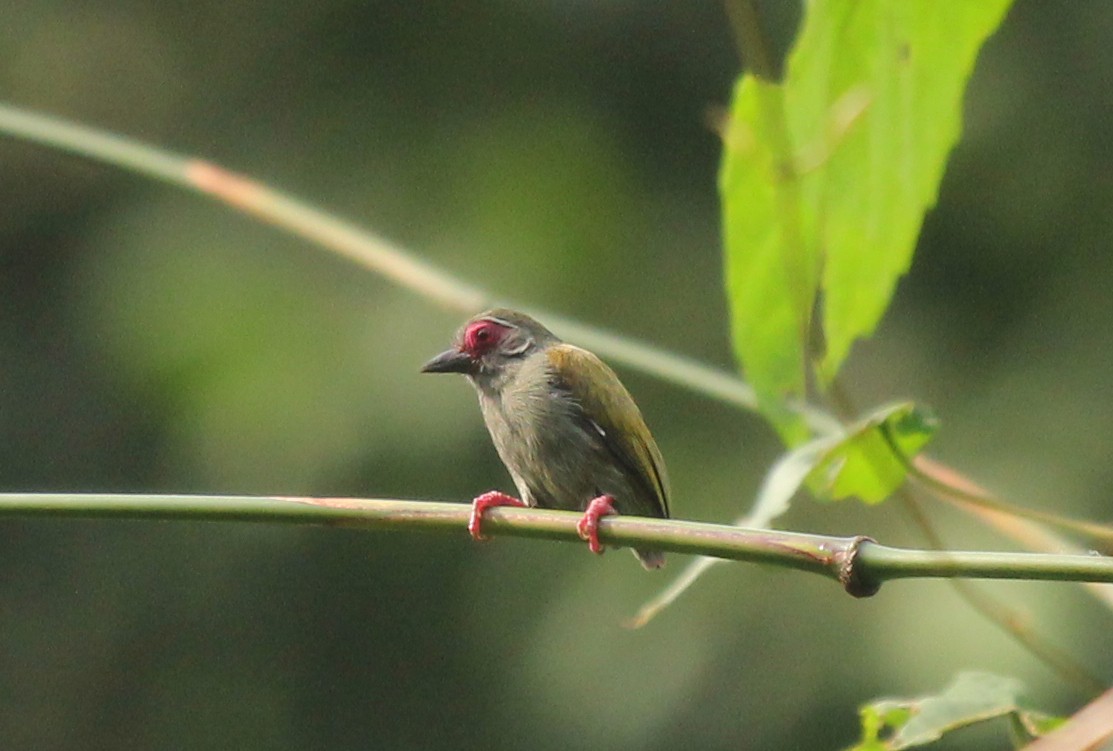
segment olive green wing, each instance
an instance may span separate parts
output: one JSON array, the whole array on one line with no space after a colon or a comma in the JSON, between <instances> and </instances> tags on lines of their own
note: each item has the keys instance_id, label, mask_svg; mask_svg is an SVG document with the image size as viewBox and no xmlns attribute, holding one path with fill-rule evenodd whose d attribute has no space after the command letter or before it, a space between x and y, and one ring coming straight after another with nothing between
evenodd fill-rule
<instances>
[{"instance_id":1,"label":"olive green wing","mask_svg":"<svg viewBox=\"0 0 1113 751\"><path fill-rule=\"evenodd\" d=\"M655 499L659 516L669 517L668 484L664 461L637 405L612 369L591 352L565 343L549 347L546 353L559 387L565 389L580 406L587 424L584 430L594 430L602 437L603 443L616 460L628 470L649 499Z\"/></svg>"}]
</instances>

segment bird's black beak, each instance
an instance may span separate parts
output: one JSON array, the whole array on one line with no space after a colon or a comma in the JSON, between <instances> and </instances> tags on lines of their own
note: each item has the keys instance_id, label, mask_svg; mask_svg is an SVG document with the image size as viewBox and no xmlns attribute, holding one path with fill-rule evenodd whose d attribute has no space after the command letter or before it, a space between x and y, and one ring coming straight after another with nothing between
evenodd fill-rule
<instances>
[{"instance_id":1,"label":"bird's black beak","mask_svg":"<svg viewBox=\"0 0 1113 751\"><path fill-rule=\"evenodd\" d=\"M423 365L421 373L467 373L471 371L473 366L471 357L467 354L455 349L450 349L438 355Z\"/></svg>"}]
</instances>

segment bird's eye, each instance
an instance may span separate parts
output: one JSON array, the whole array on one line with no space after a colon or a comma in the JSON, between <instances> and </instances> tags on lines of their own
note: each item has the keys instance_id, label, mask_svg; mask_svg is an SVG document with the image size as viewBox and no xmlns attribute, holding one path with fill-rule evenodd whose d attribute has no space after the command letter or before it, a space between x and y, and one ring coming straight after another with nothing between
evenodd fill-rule
<instances>
[{"instance_id":1,"label":"bird's eye","mask_svg":"<svg viewBox=\"0 0 1113 751\"><path fill-rule=\"evenodd\" d=\"M483 353L498 345L502 331L494 324L488 321L483 321L472 325L466 330L464 338L464 346L467 351L478 353Z\"/></svg>"}]
</instances>

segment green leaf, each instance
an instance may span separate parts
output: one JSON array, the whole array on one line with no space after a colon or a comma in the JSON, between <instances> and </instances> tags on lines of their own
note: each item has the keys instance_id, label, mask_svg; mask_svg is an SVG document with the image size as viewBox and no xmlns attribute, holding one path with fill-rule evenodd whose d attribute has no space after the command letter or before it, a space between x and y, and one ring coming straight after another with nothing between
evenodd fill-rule
<instances>
[{"instance_id":1,"label":"green leaf","mask_svg":"<svg viewBox=\"0 0 1113 751\"><path fill-rule=\"evenodd\" d=\"M801 420L784 408L788 398L803 396L805 385L805 344L819 277L819 255L816 243L803 241L798 181L788 173L790 160L783 121L771 115L784 113L783 88L748 75L742 77L736 87L719 181L722 202L725 255L725 279L732 312L732 334L735 351L758 395L763 414L775 425L788 445L795 445L808 437Z\"/></svg>"},{"instance_id":2,"label":"green leaf","mask_svg":"<svg viewBox=\"0 0 1113 751\"><path fill-rule=\"evenodd\" d=\"M776 518L788 510L791 499L806 480L817 497L829 500L857 497L869 503L878 503L888 497L905 479L908 463L931 439L937 429L937 421L929 410L907 403L898 403L883 407L838 434L814 439L787 452L775 463L766 476L751 512L742 524L746 526L767 526Z\"/></svg>"},{"instance_id":3,"label":"green leaf","mask_svg":"<svg viewBox=\"0 0 1113 751\"><path fill-rule=\"evenodd\" d=\"M853 751L893 751L927 744L939 740L945 734L960 728L1000 717L1012 718L1030 713L1020 708L1017 697L1021 689L1019 682L1013 679L980 672L964 672L957 677L941 694L913 699L882 699L862 707L859 712L862 732L861 741L853 747Z\"/></svg>"},{"instance_id":4,"label":"green leaf","mask_svg":"<svg viewBox=\"0 0 1113 751\"><path fill-rule=\"evenodd\" d=\"M899 403L884 407L852 426L822 453L808 477L811 488L819 497L830 500L842 500L853 496L869 504L880 503L895 491L906 478L908 462L930 442L939 424L930 411L910 403Z\"/></svg>"},{"instance_id":5,"label":"green leaf","mask_svg":"<svg viewBox=\"0 0 1113 751\"><path fill-rule=\"evenodd\" d=\"M800 398L805 394L808 332L817 293L823 287L826 351L819 368L825 381L834 377L856 339L872 333L888 305L897 281L909 266L924 214L935 202L946 159L960 133L962 94L980 46L1001 21L1012 0L940 3L936 0L814 0L808 3L802 29L788 60L785 81L776 85L745 74L736 87L726 134L720 179L724 232L726 286L731 306L734 349L767 414L791 446L807 438L784 408L785 398Z\"/></svg>"},{"instance_id":6,"label":"green leaf","mask_svg":"<svg viewBox=\"0 0 1113 751\"><path fill-rule=\"evenodd\" d=\"M891 700L880 700L871 704L861 707L859 711L862 734L860 742L854 747L854 751L882 751L887 748L887 739L882 736L891 733L892 728L901 728L911 718L911 712L904 704Z\"/></svg>"},{"instance_id":7,"label":"green leaf","mask_svg":"<svg viewBox=\"0 0 1113 751\"><path fill-rule=\"evenodd\" d=\"M868 102L859 120L850 126L809 188L823 205L821 242L826 254L824 270L826 355L820 371L827 380L834 376L856 338L871 335L888 305L898 279L909 267L924 214L935 202L948 154L960 136L963 92L980 47L1001 21L1012 0L940 3L936 0L843 0L812 4L813 22L801 37L794 74L811 85L807 92L815 114L834 111L840 99L858 91Z\"/></svg>"}]
</instances>

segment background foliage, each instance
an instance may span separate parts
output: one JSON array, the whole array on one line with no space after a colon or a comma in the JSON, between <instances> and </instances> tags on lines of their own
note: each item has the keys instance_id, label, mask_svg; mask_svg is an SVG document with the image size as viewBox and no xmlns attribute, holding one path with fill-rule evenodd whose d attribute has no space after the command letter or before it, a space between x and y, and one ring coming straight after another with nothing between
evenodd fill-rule
<instances>
[{"instance_id":1,"label":"background foliage","mask_svg":"<svg viewBox=\"0 0 1113 751\"><path fill-rule=\"evenodd\" d=\"M627 554L595 559L570 547L502 539L481 548L452 538L187 524L4 522L0 561L0 735L13 747L521 747L673 747L678 745L833 748L856 737L855 706L876 694L920 694L970 667L1019 676L1039 705L1066 711L1082 698L966 609L943 583L903 583L871 601L853 601L823 581L748 566L720 567L646 629L630 632L619 623L666 580L645 574ZM739 64L718 5L444 3L190 4L38 2L12 9L0 33L0 88L10 100L209 157L354 217L492 291L593 321L730 367L715 178L721 146L703 124L707 107L726 105ZM465 384L416 376L421 361L441 349L459 321L363 273L224 209L124 173L0 140L5 211L0 214L0 484L3 488L396 495L464 500L492 486L509 487ZM871 404L911 396L944 418L934 453L1021 502L1108 519L1112 312L1107 295L1111 149L1106 124L1113 9L1100 2L1020 2L984 49L969 88L965 131L892 312L847 364L850 390ZM761 420L626 373L669 462L679 516L725 521L747 506L780 445ZM1066 586L1001 585L1098 672L1113 670L1104 613ZM919 544L898 511L797 504L785 525ZM960 517L942 517L954 546L999 546ZM797 17L771 3L776 37L787 45Z\"/></svg>"}]
</instances>

